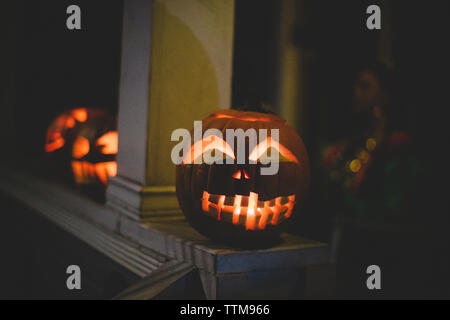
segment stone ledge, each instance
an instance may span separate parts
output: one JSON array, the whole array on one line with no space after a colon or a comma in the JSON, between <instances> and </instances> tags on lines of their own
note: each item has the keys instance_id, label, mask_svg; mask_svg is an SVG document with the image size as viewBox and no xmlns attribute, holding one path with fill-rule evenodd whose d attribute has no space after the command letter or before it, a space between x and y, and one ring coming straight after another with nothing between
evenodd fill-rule
<instances>
[{"instance_id":1,"label":"stone ledge","mask_svg":"<svg viewBox=\"0 0 450 320\"><path fill-rule=\"evenodd\" d=\"M131 243L140 250L148 250L153 254L172 259L189 262L202 271L213 275L261 271L284 268L297 268L312 265L328 263L329 259L329 250L326 244L288 234L282 234L282 243L272 248L260 250L240 250L215 244L190 227L187 222L181 214L166 216L155 216L139 222L122 213L101 205L65 186L36 177L28 173L0 166L0 189L20 200L41 213L51 210L54 214L46 216L57 223L62 215L83 221L85 227L89 226L87 234L95 234L100 229L115 237L115 241ZM104 250L101 246L97 246L98 251ZM112 240L105 238L101 241L107 242ZM85 237L85 241L89 243L89 237Z\"/></svg>"}]
</instances>

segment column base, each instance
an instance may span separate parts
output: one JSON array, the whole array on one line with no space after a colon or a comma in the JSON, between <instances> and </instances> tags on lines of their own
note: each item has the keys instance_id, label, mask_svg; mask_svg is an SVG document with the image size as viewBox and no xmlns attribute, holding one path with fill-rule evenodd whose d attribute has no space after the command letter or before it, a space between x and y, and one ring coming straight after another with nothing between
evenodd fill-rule
<instances>
[{"instance_id":1,"label":"column base","mask_svg":"<svg viewBox=\"0 0 450 320\"><path fill-rule=\"evenodd\" d=\"M110 180L106 195L107 200L106 205L111 208L135 220L140 221L150 216L161 215L180 215L181 213L176 194L175 186L143 186L120 176L116 176Z\"/></svg>"}]
</instances>

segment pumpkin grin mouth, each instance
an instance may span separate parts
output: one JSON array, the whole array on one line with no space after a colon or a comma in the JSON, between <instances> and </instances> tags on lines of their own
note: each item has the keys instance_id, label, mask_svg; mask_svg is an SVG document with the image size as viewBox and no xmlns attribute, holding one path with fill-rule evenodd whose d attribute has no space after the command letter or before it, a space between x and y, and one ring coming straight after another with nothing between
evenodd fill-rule
<instances>
[{"instance_id":1,"label":"pumpkin grin mouth","mask_svg":"<svg viewBox=\"0 0 450 320\"><path fill-rule=\"evenodd\" d=\"M115 176L117 173L117 163L114 161L106 162L92 163L85 161L75 161L75 159L72 163L72 169L74 173L75 182L79 184L87 184L92 183L92 180L96 180L91 177L97 177L105 186L108 181L108 177Z\"/></svg>"},{"instance_id":2,"label":"pumpkin grin mouth","mask_svg":"<svg viewBox=\"0 0 450 320\"><path fill-rule=\"evenodd\" d=\"M250 192L248 196L240 195L231 196L219 195L215 195L204 191L202 199L202 208L203 212L219 221L224 221L229 222L235 225L240 225L245 226L246 230L264 230L267 225L276 225L283 221L291 216L293 208L295 204L295 195L285 196L281 196L265 201L258 201L258 193Z\"/></svg>"}]
</instances>

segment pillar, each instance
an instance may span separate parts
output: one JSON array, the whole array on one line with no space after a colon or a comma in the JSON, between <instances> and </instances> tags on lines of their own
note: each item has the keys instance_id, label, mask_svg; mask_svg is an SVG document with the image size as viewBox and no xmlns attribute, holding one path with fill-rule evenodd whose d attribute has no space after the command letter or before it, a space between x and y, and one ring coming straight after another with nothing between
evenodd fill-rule
<instances>
[{"instance_id":1,"label":"pillar","mask_svg":"<svg viewBox=\"0 0 450 320\"><path fill-rule=\"evenodd\" d=\"M124 10L118 126L119 133L118 172L117 176L111 179L107 192L107 205L137 220L153 215L164 214L176 214L180 212L175 191L175 167L170 158L172 147L177 143L170 140L173 129L182 128L191 129L195 120L200 120L217 108L230 108L234 11L234 0L152 0L131 0L124 3Z\"/></svg>"}]
</instances>

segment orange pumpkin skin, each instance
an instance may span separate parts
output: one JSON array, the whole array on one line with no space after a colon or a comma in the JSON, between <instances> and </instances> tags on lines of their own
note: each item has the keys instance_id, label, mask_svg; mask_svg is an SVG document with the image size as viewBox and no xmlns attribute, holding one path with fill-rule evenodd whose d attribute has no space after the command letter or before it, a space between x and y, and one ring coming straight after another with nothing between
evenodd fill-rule
<instances>
[{"instance_id":1,"label":"orange pumpkin skin","mask_svg":"<svg viewBox=\"0 0 450 320\"><path fill-rule=\"evenodd\" d=\"M304 145L301 139L285 120L275 115L234 110L220 110L210 114L202 123L203 134L207 129L215 128L222 132L224 141L226 129L241 129L245 131L250 128L254 128L258 133L258 144L263 140L259 136L259 129L267 129L267 135L270 136L270 129L279 129L279 143L294 156L297 161L280 161L278 174L272 175L261 175L261 163L249 164L248 159L251 150L246 150L246 164L208 164L183 163L176 166L176 187L178 200L184 214L191 225L204 235L220 242L240 247L261 247L270 245L277 240L281 225L287 223L296 212L304 200L309 186L309 159ZM191 131L191 145L193 141L193 135ZM236 146L233 153L237 153Z\"/></svg>"}]
</instances>

